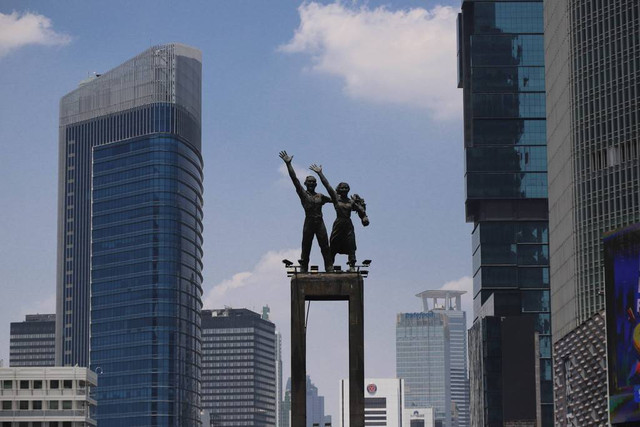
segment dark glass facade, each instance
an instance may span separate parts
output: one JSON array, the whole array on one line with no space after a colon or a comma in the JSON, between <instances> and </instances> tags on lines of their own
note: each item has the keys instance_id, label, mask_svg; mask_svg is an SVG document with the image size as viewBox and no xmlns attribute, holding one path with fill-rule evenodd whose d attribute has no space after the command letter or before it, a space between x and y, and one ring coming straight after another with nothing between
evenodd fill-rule
<instances>
[{"instance_id":1,"label":"dark glass facade","mask_svg":"<svg viewBox=\"0 0 640 427\"><path fill-rule=\"evenodd\" d=\"M100 386L92 396L98 401L96 418L100 426L199 426L200 412L200 323L202 271L202 158L200 152L201 59L199 51L179 43L153 47L112 70L83 83L61 100L59 230L56 356L57 364L88 366L99 375Z\"/></svg>"},{"instance_id":2,"label":"dark glass facade","mask_svg":"<svg viewBox=\"0 0 640 427\"><path fill-rule=\"evenodd\" d=\"M202 162L195 149L172 133L160 134L101 146L94 149L92 259L91 367L101 372L96 398L99 403L98 418L101 424L117 426L136 425L172 426L183 420L181 425L195 425L199 416L193 403L198 401L200 353L200 328L202 252Z\"/></svg>"},{"instance_id":3,"label":"dark glass facade","mask_svg":"<svg viewBox=\"0 0 640 427\"><path fill-rule=\"evenodd\" d=\"M517 316L529 319L538 335L539 381L542 425L551 426L553 421L549 276L549 257L544 50L543 35L543 1L482 1L464 0L459 20L459 83L464 95L466 214L467 221L475 224L472 235L474 323L485 317ZM483 413L491 415L492 419L472 421L472 425L497 425L497 414L505 411L503 401L508 398L498 381L485 381L481 390L471 390L476 404L481 400L485 406ZM478 362L478 358L487 358L487 347L477 346L478 355L470 348L470 367L483 369L488 367ZM507 341L494 339L494 345L515 345ZM479 400L477 393L485 393L485 399Z\"/></svg>"}]
</instances>

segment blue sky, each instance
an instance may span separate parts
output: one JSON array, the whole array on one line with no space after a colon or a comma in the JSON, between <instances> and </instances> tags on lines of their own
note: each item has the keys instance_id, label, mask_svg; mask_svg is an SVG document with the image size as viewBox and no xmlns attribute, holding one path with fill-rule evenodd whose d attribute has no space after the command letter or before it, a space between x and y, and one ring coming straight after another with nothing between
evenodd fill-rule
<instances>
[{"instance_id":1,"label":"blue sky","mask_svg":"<svg viewBox=\"0 0 640 427\"><path fill-rule=\"evenodd\" d=\"M204 270L205 308L246 307L259 311L265 303L271 307L272 319L282 331L285 369L289 367L289 284L280 260L298 258L303 212L277 152L288 150L300 175L312 163L321 163L331 184L347 181L353 191L366 199L371 225L365 229L356 223L358 258L374 260L365 293L366 376L395 377L395 313L421 310L416 293L445 286L469 290L471 269L470 226L464 222L464 200L461 90L455 88L455 17L458 1L330 2L247 1L179 2L89 2L3 1L0 5L0 196L3 203L0 225L0 275L3 292L0 307L0 356L8 366L9 322L22 320L25 313L54 311L57 203L58 100L93 72L104 72L155 44L181 41L203 51L203 153L205 168ZM348 375L346 353L346 305L313 303L309 317L308 372L327 399L327 410L336 416L338 379ZM336 215L329 204L323 213L328 228ZM314 244L311 263L321 264L320 252ZM471 307L468 293L464 305Z\"/></svg>"}]
</instances>

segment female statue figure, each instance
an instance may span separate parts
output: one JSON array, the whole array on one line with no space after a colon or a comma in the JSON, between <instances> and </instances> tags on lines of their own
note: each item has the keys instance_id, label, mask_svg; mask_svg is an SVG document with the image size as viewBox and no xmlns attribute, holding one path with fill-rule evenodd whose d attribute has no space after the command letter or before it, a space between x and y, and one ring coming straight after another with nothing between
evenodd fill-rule
<instances>
[{"instance_id":1,"label":"female statue figure","mask_svg":"<svg viewBox=\"0 0 640 427\"><path fill-rule=\"evenodd\" d=\"M334 191L322 171L322 167L314 164L309 168L316 173L317 173L322 183L328 192L334 205L337 217L333 224L330 240L330 249L332 264L335 260L335 254L346 254L348 257L348 264L352 269L356 263L356 247L354 227L350 217L352 211L356 211L365 227L369 225L369 220L366 214L366 205L364 200L359 195L355 194L349 199L348 195L350 188L347 183L341 182Z\"/></svg>"}]
</instances>

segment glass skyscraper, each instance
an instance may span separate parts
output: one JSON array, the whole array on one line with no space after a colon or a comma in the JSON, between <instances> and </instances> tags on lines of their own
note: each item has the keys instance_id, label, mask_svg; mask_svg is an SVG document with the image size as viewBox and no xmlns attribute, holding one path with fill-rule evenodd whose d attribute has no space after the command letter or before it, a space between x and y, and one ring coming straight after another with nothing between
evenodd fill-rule
<instances>
[{"instance_id":1,"label":"glass skyscraper","mask_svg":"<svg viewBox=\"0 0 640 427\"><path fill-rule=\"evenodd\" d=\"M467 366L467 321L466 312L462 310L462 296L466 291L446 290L428 290L415 295L422 299L424 312L432 312L444 314L447 320L449 333L449 353L450 357L449 368L449 380L451 392L451 399L455 404L455 408L452 412L453 426L462 427L469 427L469 382Z\"/></svg>"},{"instance_id":2,"label":"glass skyscraper","mask_svg":"<svg viewBox=\"0 0 640 427\"><path fill-rule=\"evenodd\" d=\"M59 231L56 357L58 364L88 366L99 374L97 421L102 426L190 426L199 424L200 335L202 232L201 80L201 52L178 43L153 47L106 73L93 77L62 98L60 105Z\"/></svg>"},{"instance_id":3,"label":"glass skyscraper","mask_svg":"<svg viewBox=\"0 0 640 427\"><path fill-rule=\"evenodd\" d=\"M474 224L472 235L474 322L480 322L484 316L523 316L532 322L538 342L540 415L543 425L552 425L553 414L549 272L545 82L543 25L543 1L486 1L464 0L458 22L459 87L463 88L464 106L464 142L466 161L466 219ZM485 383L483 387L496 387L490 392L487 388L478 392L493 395L484 402L502 401L500 385ZM471 352L471 359L484 356ZM471 360L471 368L482 365ZM483 334L479 325L474 331Z\"/></svg>"},{"instance_id":4,"label":"glass skyscraper","mask_svg":"<svg viewBox=\"0 0 640 427\"><path fill-rule=\"evenodd\" d=\"M408 409L417 408L434 408L435 418L438 423L444 427L452 427L452 403L450 365L452 360L450 350L450 333L448 319L444 313L430 311L414 313L398 313L396 323L396 377L405 380L405 397L404 408Z\"/></svg>"}]
</instances>

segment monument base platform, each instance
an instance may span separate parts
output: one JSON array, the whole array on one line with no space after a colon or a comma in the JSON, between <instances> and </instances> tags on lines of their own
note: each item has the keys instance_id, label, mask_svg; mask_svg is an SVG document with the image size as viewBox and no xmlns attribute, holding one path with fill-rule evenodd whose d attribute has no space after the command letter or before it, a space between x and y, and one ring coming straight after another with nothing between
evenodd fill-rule
<instances>
[{"instance_id":1,"label":"monument base platform","mask_svg":"<svg viewBox=\"0 0 640 427\"><path fill-rule=\"evenodd\" d=\"M349 306L348 317L349 339L349 385L350 427L364 427L364 334L363 311L363 276L357 272L343 272L339 273L296 273L291 280L291 337L292 341L291 350L292 363L291 404L291 427L306 427L306 346L305 301L348 301Z\"/></svg>"}]
</instances>

